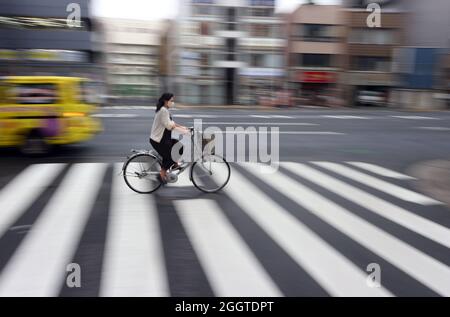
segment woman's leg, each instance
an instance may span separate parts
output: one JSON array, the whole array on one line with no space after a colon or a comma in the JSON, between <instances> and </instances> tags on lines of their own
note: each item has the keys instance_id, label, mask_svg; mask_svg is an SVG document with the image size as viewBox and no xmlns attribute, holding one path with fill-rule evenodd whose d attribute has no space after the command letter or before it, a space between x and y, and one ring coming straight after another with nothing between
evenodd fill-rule
<instances>
[{"instance_id":1,"label":"woman's leg","mask_svg":"<svg viewBox=\"0 0 450 317\"><path fill-rule=\"evenodd\" d=\"M158 153L162 158L163 160L161 168L160 175L163 180L165 180L167 176L167 171L170 166L168 168L167 165L171 162L168 162L166 153L165 148L168 148L162 143L158 143L150 139L150 142L153 147Z\"/></svg>"},{"instance_id":2,"label":"woman's leg","mask_svg":"<svg viewBox=\"0 0 450 317\"><path fill-rule=\"evenodd\" d=\"M178 164L178 163L183 155L184 151L184 147L180 141L176 139L171 139L171 154L173 153L173 156L171 155L171 159L172 163L171 166L174 164Z\"/></svg>"},{"instance_id":3,"label":"woman's leg","mask_svg":"<svg viewBox=\"0 0 450 317\"><path fill-rule=\"evenodd\" d=\"M169 139L168 141L161 144L161 153L160 153L163 159L163 169L168 170L174 163L174 161L172 159L172 152L171 154L172 147L172 143Z\"/></svg>"}]
</instances>

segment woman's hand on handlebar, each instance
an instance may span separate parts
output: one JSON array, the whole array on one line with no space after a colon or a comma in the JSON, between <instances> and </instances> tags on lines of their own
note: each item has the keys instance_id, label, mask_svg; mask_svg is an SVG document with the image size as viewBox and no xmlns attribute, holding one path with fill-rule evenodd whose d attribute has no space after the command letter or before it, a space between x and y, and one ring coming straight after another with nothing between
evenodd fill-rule
<instances>
[{"instance_id":1,"label":"woman's hand on handlebar","mask_svg":"<svg viewBox=\"0 0 450 317\"><path fill-rule=\"evenodd\" d=\"M176 130L180 133L186 135L190 134L191 133L190 129L183 126L181 126L177 125Z\"/></svg>"}]
</instances>

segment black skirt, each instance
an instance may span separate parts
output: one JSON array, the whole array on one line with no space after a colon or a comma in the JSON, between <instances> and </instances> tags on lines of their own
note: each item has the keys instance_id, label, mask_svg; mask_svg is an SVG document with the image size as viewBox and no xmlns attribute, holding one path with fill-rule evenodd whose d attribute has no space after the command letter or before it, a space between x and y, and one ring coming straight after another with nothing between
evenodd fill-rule
<instances>
[{"instance_id":1,"label":"black skirt","mask_svg":"<svg viewBox=\"0 0 450 317\"><path fill-rule=\"evenodd\" d=\"M161 156L163 160L162 164L162 168L167 170L180 159L183 154L183 148L181 145L179 153L174 153L174 157L172 157L172 150L174 146L181 142L177 140L172 138L172 130L165 129L162 139L159 143L150 138L150 142L153 147Z\"/></svg>"}]
</instances>

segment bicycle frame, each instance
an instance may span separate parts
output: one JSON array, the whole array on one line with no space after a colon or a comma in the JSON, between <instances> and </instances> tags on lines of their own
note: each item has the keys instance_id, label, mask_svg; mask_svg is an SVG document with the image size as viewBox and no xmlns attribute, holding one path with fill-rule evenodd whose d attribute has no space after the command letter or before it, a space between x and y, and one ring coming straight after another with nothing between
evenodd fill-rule
<instances>
[{"instance_id":1,"label":"bicycle frame","mask_svg":"<svg viewBox=\"0 0 450 317\"><path fill-rule=\"evenodd\" d=\"M194 169L197 165L211 176L213 175L211 164L209 166L205 163L211 163L211 161L204 158L211 154L216 157L214 152L209 153L205 153L202 132L193 128L189 128L191 133L191 143L193 143L193 150L191 156L190 162L183 163L178 169L169 169L167 183L175 183L178 181L178 177L190 167L189 179L196 188L206 193L214 193L222 189L228 182L230 178L230 167L224 158L220 158L226 165L228 169L228 177L221 187L210 189L204 187L201 183L199 184L194 177ZM163 159L156 150L136 150L131 150L132 154L128 156L122 167L120 174L122 174L127 185L134 191L141 194L147 194L152 193L160 188L160 186L165 185L162 183L151 189L146 189L142 190L138 189L129 183L128 177L146 178L149 175L155 175L160 173L156 168L155 163L162 165ZM150 160L149 168L147 167L143 168L141 163L142 171L132 171L130 175L128 175L128 167L130 163L136 160L136 163L139 163L138 157L142 157ZM200 143L196 137L196 133L200 133ZM207 145L215 145L211 142L208 142Z\"/></svg>"},{"instance_id":2,"label":"bicycle frame","mask_svg":"<svg viewBox=\"0 0 450 317\"><path fill-rule=\"evenodd\" d=\"M135 154L128 156L122 167L121 173L118 175L123 175L128 161L129 161L140 155L147 155L157 160L160 165L162 165L162 158L157 151L153 149L151 150L140 150L132 149L131 152ZM191 162L185 167L176 171L176 176L180 175L189 168L192 168L193 163L198 160L194 160L197 156L197 154L201 153L201 160L204 156L203 152L195 140L195 133L201 133L201 131L191 128L191 142L194 146L194 150L191 158ZM191 182L192 180L191 173L189 173L189 178ZM172 173L171 168L167 173Z\"/></svg>"}]
</instances>

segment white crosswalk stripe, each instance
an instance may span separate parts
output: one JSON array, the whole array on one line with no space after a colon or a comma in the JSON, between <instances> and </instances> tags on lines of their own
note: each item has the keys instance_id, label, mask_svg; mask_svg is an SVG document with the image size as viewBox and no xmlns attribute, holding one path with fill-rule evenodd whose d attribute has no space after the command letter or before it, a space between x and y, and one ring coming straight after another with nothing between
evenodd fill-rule
<instances>
[{"instance_id":1,"label":"white crosswalk stripe","mask_svg":"<svg viewBox=\"0 0 450 317\"><path fill-rule=\"evenodd\" d=\"M257 296L266 297L283 296L277 287L242 240L239 235L213 201L206 200L175 201L178 214L191 240L214 290L216 295L222 297L246 297Z\"/></svg>"},{"instance_id":2,"label":"white crosswalk stripe","mask_svg":"<svg viewBox=\"0 0 450 317\"><path fill-rule=\"evenodd\" d=\"M109 221L105 254L105 263L103 271L100 295L113 297L126 296L167 296L169 291L164 264L164 260L158 223L157 212L152 196L138 194L130 191L121 178L116 177L113 182L111 205L111 213ZM118 163L115 167L115 176L121 171L122 165Z\"/></svg>"},{"instance_id":3,"label":"white crosswalk stripe","mask_svg":"<svg viewBox=\"0 0 450 317\"><path fill-rule=\"evenodd\" d=\"M0 193L0 236L2 236L5 232L17 219L38 197L53 181L60 172L64 168L64 164L44 164L40 165L32 165L30 166L7 185ZM20 199L16 199L19 192L20 194Z\"/></svg>"},{"instance_id":4,"label":"white crosswalk stripe","mask_svg":"<svg viewBox=\"0 0 450 317\"><path fill-rule=\"evenodd\" d=\"M416 178L400 173L396 172L386 168L373 164L362 162L347 162L347 163L365 170L381 176L397 179L406 180L413 180Z\"/></svg>"},{"instance_id":5,"label":"white crosswalk stripe","mask_svg":"<svg viewBox=\"0 0 450 317\"><path fill-rule=\"evenodd\" d=\"M268 198L252 184L234 171L231 182L226 191L252 218L256 222L301 266L319 282L331 295L340 296L388 296L389 292L383 289L369 288L366 284L366 277L362 271L341 255L285 210ZM249 190L245 192L240 189L242 185Z\"/></svg>"},{"instance_id":6,"label":"white crosswalk stripe","mask_svg":"<svg viewBox=\"0 0 450 317\"><path fill-rule=\"evenodd\" d=\"M295 163L282 163L283 167L300 176L312 182L316 183L337 194L365 208L405 227L422 235L447 247L450 248L450 229L435 223L425 218L418 216L411 212L378 198L355 187L326 175L303 164Z\"/></svg>"},{"instance_id":7,"label":"white crosswalk stripe","mask_svg":"<svg viewBox=\"0 0 450 317\"><path fill-rule=\"evenodd\" d=\"M363 184L379 190L403 200L423 205L438 205L442 203L418 193L412 191L387 182L357 171L347 167L340 164L328 162L313 162L317 165L349 178L350 178Z\"/></svg>"},{"instance_id":8,"label":"white crosswalk stripe","mask_svg":"<svg viewBox=\"0 0 450 317\"><path fill-rule=\"evenodd\" d=\"M393 236L362 219L328 199L318 194L301 184L293 180L278 173L266 174L268 173L260 173L260 168L247 164L246 167L256 175L275 188L277 184L283 184L283 188L290 188L282 193L297 203L310 211L345 234L395 265L435 291L444 296L450 296L450 267L430 257Z\"/></svg>"},{"instance_id":9,"label":"white crosswalk stripe","mask_svg":"<svg viewBox=\"0 0 450 317\"><path fill-rule=\"evenodd\" d=\"M113 180L109 196L109 214L107 218L104 254L98 254L102 267L98 269L99 275L98 296L170 296L172 284L166 261L173 261L171 257L166 258L167 246L162 239L164 227L160 228L159 209L170 203L192 248L192 252L198 260L197 266L203 271L214 295L229 297L261 297L283 296L280 283L262 263L261 255L246 242L241 227L235 227L228 217L228 210L222 210L223 203L231 200L241 214L252 220L253 230L261 230L282 251L326 292L333 296L394 296L390 286L368 287L366 267L361 267L353 254L366 254L361 250L368 250L425 287L443 296L450 296L450 269L444 253L439 260L424 252L424 245L431 243L450 251L450 229L444 225L413 212L400 205L413 203L422 208L444 208L438 201L402 186L415 178L375 164L354 161L342 163L324 162L295 163L291 162L280 162L281 170L273 170L264 165L249 163L240 164L246 172L233 168L229 185L218 195L204 195L195 189L189 178L189 169L183 173L176 184L167 184L158 195L140 195L130 190L119 174L123 164L92 163L72 164L66 174L61 174L66 164L38 164L29 166L0 189L0 243L8 243L14 225L19 218L25 219L34 204L59 176L62 180L33 224L19 223L29 229L6 262L0 256L0 296L58 296L67 276L66 268L80 247L89 242L82 240L82 235L91 216L107 170L112 167ZM351 249L334 246L334 241L323 238L321 230L310 228L302 219L297 209L290 210L280 201L287 198L288 204L305 210L356 243ZM419 239L406 242L388 232L382 223L376 225L353 212L356 205L409 230ZM324 190L319 193L306 186L302 180ZM191 190L199 193L194 197L186 196ZM341 205L334 201L332 197L340 196ZM172 191L181 195L166 195ZM397 184L390 183L389 179L397 180ZM218 167L221 174L226 170Z\"/></svg>"},{"instance_id":10,"label":"white crosswalk stripe","mask_svg":"<svg viewBox=\"0 0 450 317\"><path fill-rule=\"evenodd\" d=\"M66 269L76 249L77 245L101 184L107 166L103 164L81 164L72 167L65 179L22 244L12 258L0 276L0 296L56 296L60 286L65 278Z\"/></svg>"}]
</instances>

